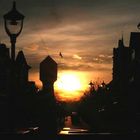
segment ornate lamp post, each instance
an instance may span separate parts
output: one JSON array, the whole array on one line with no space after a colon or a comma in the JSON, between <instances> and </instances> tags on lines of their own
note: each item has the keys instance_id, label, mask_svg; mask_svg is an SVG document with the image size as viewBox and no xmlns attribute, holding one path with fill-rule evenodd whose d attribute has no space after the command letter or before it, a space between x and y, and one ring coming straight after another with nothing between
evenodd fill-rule
<instances>
[{"instance_id":1,"label":"ornate lamp post","mask_svg":"<svg viewBox=\"0 0 140 140\"><path fill-rule=\"evenodd\" d=\"M14 64L15 61L15 50L16 38L18 37L22 30L23 26L24 15L23 15L19 12L17 11L16 7L16 3L17 2L13 1L13 6L11 10L3 16L4 20L4 24L6 33L7 33L10 38L11 46L11 59ZM16 91L17 93L16 89L17 85L15 84L17 83L16 78L16 73L15 68L13 63L11 67L12 68L11 71L9 79L10 81L9 90L10 88L8 95L9 93L9 121L8 119L9 123L8 122L9 126L9 131L12 132L14 131L16 124L16 116L15 105L16 107L15 101Z\"/></svg>"},{"instance_id":2,"label":"ornate lamp post","mask_svg":"<svg viewBox=\"0 0 140 140\"><path fill-rule=\"evenodd\" d=\"M15 48L16 38L18 37L22 30L23 26L24 15L23 15L19 12L17 11L16 7L16 3L14 0L13 5L13 6L11 10L2 17L4 17L4 21L5 29L6 32L10 38L11 44L11 57L12 61L15 61Z\"/></svg>"}]
</instances>

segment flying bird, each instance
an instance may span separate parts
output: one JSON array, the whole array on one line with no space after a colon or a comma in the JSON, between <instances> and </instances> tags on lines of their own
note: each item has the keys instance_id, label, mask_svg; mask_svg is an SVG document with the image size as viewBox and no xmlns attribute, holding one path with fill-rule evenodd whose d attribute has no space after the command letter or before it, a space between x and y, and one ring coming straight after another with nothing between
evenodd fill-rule
<instances>
[{"instance_id":1,"label":"flying bird","mask_svg":"<svg viewBox=\"0 0 140 140\"><path fill-rule=\"evenodd\" d=\"M61 52L59 54L62 59L63 57L63 56Z\"/></svg>"}]
</instances>

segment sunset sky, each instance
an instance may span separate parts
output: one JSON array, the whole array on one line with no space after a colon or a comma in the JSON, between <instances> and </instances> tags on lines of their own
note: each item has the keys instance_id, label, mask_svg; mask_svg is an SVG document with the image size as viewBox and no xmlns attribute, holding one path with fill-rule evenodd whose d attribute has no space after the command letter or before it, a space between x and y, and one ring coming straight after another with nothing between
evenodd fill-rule
<instances>
[{"instance_id":1,"label":"sunset sky","mask_svg":"<svg viewBox=\"0 0 140 140\"><path fill-rule=\"evenodd\" d=\"M32 67L30 71L30 80L34 80L39 85L40 83L38 74L39 68L39 64L48 54L58 63L58 67L59 73L58 77L59 83L62 79L62 75L67 75L72 74L77 76L81 83L79 84L83 87L76 90L80 92L86 89L90 80L101 82L104 81L108 83L112 78L112 52L114 47L117 47L118 40L123 34L126 47L129 43L129 36L131 31L139 31L136 27L140 20L140 0L17 0L17 9L25 15L24 27L22 32L20 36L18 37L16 47L17 45L16 51L23 50L28 62ZM12 5L12 0L0 0L0 41L6 43L8 47L10 46L9 39L4 30L3 25L3 16L6 12L10 10ZM62 52L63 58L59 57L59 52ZM71 94L66 95L71 97L72 91Z\"/></svg>"}]
</instances>

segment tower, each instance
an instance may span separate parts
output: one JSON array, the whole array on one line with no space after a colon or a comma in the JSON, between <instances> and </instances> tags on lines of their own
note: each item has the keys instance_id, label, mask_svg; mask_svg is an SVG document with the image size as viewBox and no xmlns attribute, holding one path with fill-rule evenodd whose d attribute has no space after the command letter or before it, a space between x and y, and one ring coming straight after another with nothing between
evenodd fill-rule
<instances>
[{"instance_id":1,"label":"tower","mask_svg":"<svg viewBox=\"0 0 140 140\"><path fill-rule=\"evenodd\" d=\"M50 135L54 137L57 133L57 126L56 109L56 101L54 95L54 89L53 85L54 83L57 79L57 63L49 56L47 56L40 64L40 80L42 81L43 85L43 89L41 93L44 93L39 95L41 95L43 100L41 102L43 103L41 107L46 109L41 113L43 113L41 119L40 128L43 134L44 132L45 136L47 132L49 136ZM48 118L46 122L46 120L47 116L49 119ZM44 123L45 121L46 123L46 124Z\"/></svg>"},{"instance_id":2,"label":"tower","mask_svg":"<svg viewBox=\"0 0 140 140\"><path fill-rule=\"evenodd\" d=\"M130 75L131 58L131 49L130 47L126 47L124 44L123 40L123 36L122 39L121 38L118 42L118 47L113 49L113 80L114 86L118 86L116 87L121 90L121 89L125 89L125 87L127 87L129 83Z\"/></svg>"},{"instance_id":3,"label":"tower","mask_svg":"<svg viewBox=\"0 0 140 140\"><path fill-rule=\"evenodd\" d=\"M23 51L19 51L17 56L16 59L16 70L15 68L17 76L16 79L17 77L17 85L19 85L19 87L21 90L25 90L27 88L28 82L28 72L31 67L28 65L25 57Z\"/></svg>"},{"instance_id":4,"label":"tower","mask_svg":"<svg viewBox=\"0 0 140 140\"><path fill-rule=\"evenodd\" d=\"M42 81L43 85L43 90L48 93L53 94L54 94L54 90L53 85L54 83L57 79L57 63L49 56L47 56L40 64L40 80Z\"/></svg>"},{"instance_id":5,"label":"tower","mask_svg":"<svg viewBox=\"0 0 140 140\"><path fill-rule=\"evenodd\" d=\"M140 32L131 32L130 39L130 44L129 45L133 53L132 57L133 63L132 67L133 79L136 85L139 85L140 77Z\"/></svg>"},{"instance_id":6,"label":"tower","mask_svg":"<svg viewBox=\"0 0 140 140\"><path fill-rule=\"evenodd\" d=\"M5 44L0 44L0 92L5 92L7 91L9 87L8 88L9 82L9 80L10 76L9 78L10 72L10 59L9 52L9 48L7 48Z\"/></svg>"}]
</instances>

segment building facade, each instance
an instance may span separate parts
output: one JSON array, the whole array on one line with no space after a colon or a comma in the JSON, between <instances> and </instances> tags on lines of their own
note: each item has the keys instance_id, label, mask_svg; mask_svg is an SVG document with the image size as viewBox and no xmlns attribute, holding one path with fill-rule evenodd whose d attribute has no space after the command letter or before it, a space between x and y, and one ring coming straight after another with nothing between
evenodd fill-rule
<instances>
[{"instance_id":1,"label":"building facade","mask_svg":"<svg viewBox=\"0 0 140 140\"><path fill-rule=\"evenodd\" d=\"M119 92L124 90L128 89L129 86L133 84L134 85L140 85L139 80L140 82L140 33L138 32L131 32L130 38L130 42L128 47L127 48L124 44L123 37L118 42L118 47L113 49L113 84L113 88ZM134 89L134 86L133 87Z\"/></svg>"}]
</instances>

